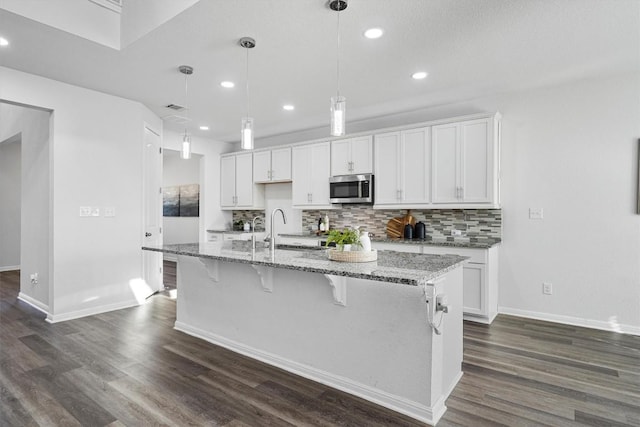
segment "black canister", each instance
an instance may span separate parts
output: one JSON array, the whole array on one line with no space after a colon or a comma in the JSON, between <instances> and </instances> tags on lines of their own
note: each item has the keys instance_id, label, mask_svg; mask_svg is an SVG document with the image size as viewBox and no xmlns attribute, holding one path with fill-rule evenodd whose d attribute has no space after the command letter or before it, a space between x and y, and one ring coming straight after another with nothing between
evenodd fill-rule
<instances>
[{"instance_id":1,"label":"black canister","mask_svg":"<svg viewBox=\"0 0 640 427\"><path fill-rule=\"evenodd\" d=\"M426 228L424 223L420 221L421 222L416 223L414 233L414 238L417 239L425 239L426 233Z\"/></svg>"},{"instance_id":2,"label":"black canister","mask_svg":"<svg viewBox=\"0 0 640 427\"><path fill-rule=\"evenodd\" d=\"M407 239L413 239L413 232L414 230L412 225L410 224L406 224L404 228L404 238Z\"/></svg>"}]
</instances>

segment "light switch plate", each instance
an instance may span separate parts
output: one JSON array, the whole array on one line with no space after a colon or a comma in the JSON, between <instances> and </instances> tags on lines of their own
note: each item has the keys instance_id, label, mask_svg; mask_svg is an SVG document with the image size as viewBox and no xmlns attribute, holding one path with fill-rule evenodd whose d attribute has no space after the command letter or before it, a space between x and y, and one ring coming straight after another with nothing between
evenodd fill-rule
<instances>
[{"instance_id":1,"label":"light switch plate","mask_svg":"<svg viewBox=\"0 0 640 427\"><path fill-rule=\"evenodd\" d=\"M529 219L535 219L539 220L543 219L543 208L529 208Z\"/></svg>"},{"instance_id":2,"label":"light switch plate","mask_svg":"<svg viewBox=\"0 0 640 427\"><path fill-rule=\"evenodd\" d=\"M91 210L91 216L95 217L99 217L100 215L100 209L97 207L92 207Z\"/></svg>"}]
</instances>

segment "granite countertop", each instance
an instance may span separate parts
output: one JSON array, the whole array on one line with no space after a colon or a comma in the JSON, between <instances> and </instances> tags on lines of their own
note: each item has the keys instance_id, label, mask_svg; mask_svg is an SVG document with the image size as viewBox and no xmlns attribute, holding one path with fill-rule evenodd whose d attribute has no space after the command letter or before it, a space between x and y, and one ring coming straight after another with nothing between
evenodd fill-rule
<instances>
[{"instance_id":1,"label":"granite countertop","mask_svg":"<svg viewBox=\"0 0 640 427\"><path fill-rule=\"evenodd\" d=\"M438 239L434 240L430 239L406 239L400 238L374 237L371 238L372 243L380 242L381 243L392 243L414 245L439 246L468 248L487 249L492 247L501 243L501 240L481 241L471 241L469 237L457 237L458 240L450 240ZM280 233L279 236L284 237L304 238L313 239L323 239L328 234L324 233L319 235L315 233L301 232L299 233Z\"/></svg>"},{"instance_id":2,"label":"granite countertop","mask_svg":"<svg viewBox=\"0 0 640 427\"><path fill-rule=\"evenodd\" d=\"M326 250L294 250L276 249L273 255L267 248L254 251L248 250L241 245L229 242L178 244L166 245L155 247L141 247L145 250L214 259L230 262L242 263L341 276L417 286L425 284L429 281L461 265L468 257L452 255L438 255L416 254L393 251L378 251L378 261L362 263L351 263L332 261L328 259Z\"/></svg>"}]
</instances>

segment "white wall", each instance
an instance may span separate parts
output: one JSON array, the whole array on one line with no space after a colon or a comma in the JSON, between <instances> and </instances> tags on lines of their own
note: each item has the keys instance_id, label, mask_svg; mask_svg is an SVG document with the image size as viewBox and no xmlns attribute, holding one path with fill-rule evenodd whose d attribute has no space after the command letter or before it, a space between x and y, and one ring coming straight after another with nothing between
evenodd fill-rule
<instances>
[{"instance_id":1,"label":"white wall","mask_svg":"<svg viewBox=\"0 0 640 427\"><path fill-rule=\"evenodd\" d=\"M51 290L48 309L50 321L56 321L137 304L132 286L142 279L141 247L142 243L142 140L144 121L161 132L162 124L149 110L138 103L13 70L0 66L0 99L53 109L51 145L51 185L52 205L49 216L52 225ZM79 206L90 206L102 208L100 217L79 217ZM105 206L116 207L116 217L105 218L102 211Z\"/></svg>"},{"instance_id":2,"label":"white wall","mask_svg":"<svg viewBox=\"0 0 640 427\"><path fill-rule=\"evenodd\" d=\"M640 135L640 74L630 73L567 83L562 85L500 95L349 124L349 132L364 131L474 113L499 111L503 114L502 171L503 243L500 248L500 286L499 305L502 312L600 328L640 333L640 216L635 213L637 178L638 139ZM259 147L326 137L328 128L257 141ZM544 220L528 220L529 207L544 208ZM553 283L553 295L542 295L542 282Z\"/></svg>"},{"instance_id":3,"label":"white wall","mask_svg":"<svg viewBox=\"0 0 640 427\"><path fill-rule=\"evenodd\" d=\"M199 237L198 241L206 242L206 229L216 229L225 228L227 223L231 223L231 212L220 210L220 154L232 151L234 147L232 144L220 142L209 139L192 136L192 154L202 155L200 162L200 204ZM180 150L182 141L182 134L166 130L163 135L163 145L165 149Z\"/></svg>"},{"instance_id":4,"label":"white wall","mask_svg":"<svg viewBox=\"0 0 640 427\"><path fill-rule=\"evenodd\" d=\"M302 210L292 208L292 183L275 183L273 184L265 184L265 218L266 220L265 229L268 234L271 234L270 223L272 210L278 208L283 209L288 223L284 224L280 213L277 213L274 219L276 231L276 234L285 233L296 233L302 231Z\"/></svg>"},{"instance_id":5,"label":"white wall","mask_svg":"<svg viewBox=\"0 0 640 427\"><path fill-rule=\"evenodd\" d=\"M14 270L20 267L20 240L21 186L21 136L20 134L0 142L0 271ZM3 119L0 124L0 133L5 122L1 111L0 115Z\"/></svg>"},{"instance_id":6,"label":"white wall","mask_svg":"<svg viewBox=\"0 0 640 427\"><path fill-rule=\"evenodd\" d=\"M21 134L21 154L19 160L21 173L18 181L20 186L20 223L17 229L19 241L19 262L22 273L20 279L20 296L47 312L50 301L52 241L50 188L51 177L50 112L0 102L0 135L10 135ZM38 283L34 284L30 283L30 275L38 273Z\"/></svg>"},{"instance_id":7,"label":"white wall","mask_svg":"<svg viewBox=\"0 0 640 427\"><path fill-rule=\"evenodd\" d=\"M203 155L193 154L190 159L180 159L180 151L165 149L163 152L163 180L162 184L163 188L168 187L192 184L200 184L200 165ZM199 217L163 217L163 244L170 244L198 242L200 234L199 229Z\"/></svg>"}]
</instances>

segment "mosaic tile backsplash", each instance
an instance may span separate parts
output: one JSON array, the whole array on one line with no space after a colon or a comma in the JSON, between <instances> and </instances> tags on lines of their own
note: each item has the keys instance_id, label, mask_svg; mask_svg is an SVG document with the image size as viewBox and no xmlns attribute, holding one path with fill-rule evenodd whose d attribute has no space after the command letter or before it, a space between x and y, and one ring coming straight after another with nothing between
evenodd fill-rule
<instances>
[{"instance_id":1,"label":"mosaic tile backsplash","mask_svg":"<svg viewBox=\"0 0 640 427\"><path fill-rule=\"evenodd\" d=\"M502 209L439 209L435 210L411 210L411 215L418 221L425 222L427 239L432 240L464 241L494 243L502 240ZM385 210L375 210L369 205L344 205L342 209L336 210L305 210L302 214L302 231L317 230L318 218L328 215L331 229L342 228L349 226L360 226L361 230L369 231L374 237L385 238L387 221L395 217L403 217L407 214L407 209ZM256 211L233 211L233 221L249 219L256 215L264 215L264 212ZM451 233L454 229L462 231L462 235L453 237Z\"/></svg>"}]
</instances>

